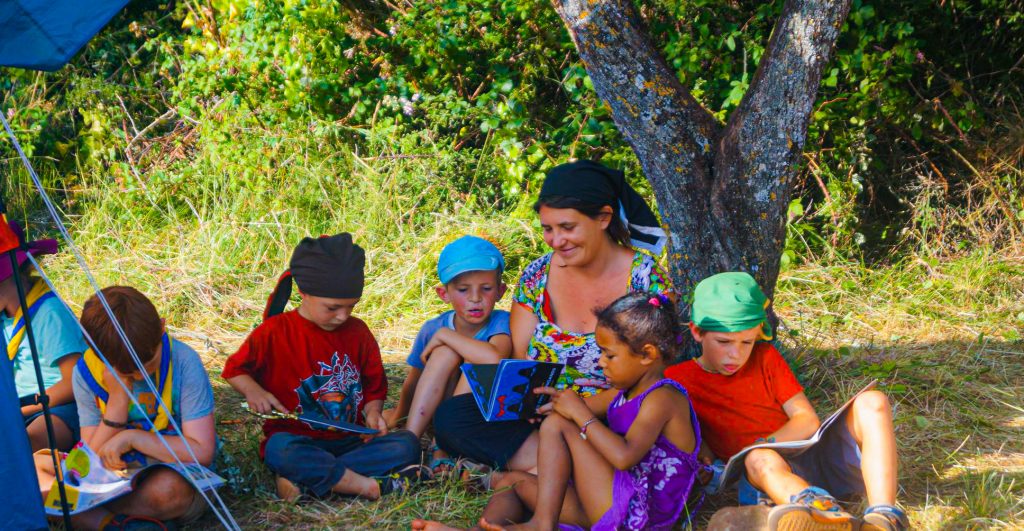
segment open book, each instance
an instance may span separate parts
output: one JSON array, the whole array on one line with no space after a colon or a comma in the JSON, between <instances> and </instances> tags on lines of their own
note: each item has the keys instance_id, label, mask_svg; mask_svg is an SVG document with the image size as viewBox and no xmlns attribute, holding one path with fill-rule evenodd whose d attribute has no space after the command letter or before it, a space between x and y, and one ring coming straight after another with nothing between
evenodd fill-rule
<instances>
[{"instance_id":1,"label":"open book","mask_svg":"<svg viewBox=\"0 0 1024 531\"><path fill-rule=\"evenodd\" d=\"M535 387L554 386L564 366L558 363L543 362L517 359L505 359L497 364L462 364L462 370L470 385L473 395L484 418L488 421L499 421L527 419L534 416L537 408L543 405L551 398L547 395L539 395L532 392Z\"/></svg>"},{"instance_id":2,"label":"open book","mask_svg":"<svg viewBox=\"0 0 1024 531\"><path fill-rule=\"evenodd\" d=\"M65 491L70 512L73 515L89 510L131 492L138 478L146 471L155 467L167 467L177 471L187 478L191 477L200 489L206 491L212 490L224 484L224 479L202 465L191 463L180 465L176 463L157 463L140 467L131 467L123 471L113 471L104 467L100 458L83 442L79 442L70 452L61 455L61 467L65 480ZM48 515L59 516L63 513L59 489L55 482L49 492L44 503L44 509Z\"/></svg>"},{"instance_id":3,"label":"open book","mask_svg":"<svg viewBox=\"0 0 1024 531\"><path fill-rule=\"evenodd\" d=\"M744 471L744 464L746 456L750 451L760 448L768 448L776 451L784 458L793 457L799 455L818 442L826 431L840 416L860 394L874 388L877 384L877 380L873 380L841 406L821 423L817 431L809 439L792 441L758 443L745 448L730 458L721 475L721 479L715 490L723 489L739 479Z\"/></svg>"}]
</instances>

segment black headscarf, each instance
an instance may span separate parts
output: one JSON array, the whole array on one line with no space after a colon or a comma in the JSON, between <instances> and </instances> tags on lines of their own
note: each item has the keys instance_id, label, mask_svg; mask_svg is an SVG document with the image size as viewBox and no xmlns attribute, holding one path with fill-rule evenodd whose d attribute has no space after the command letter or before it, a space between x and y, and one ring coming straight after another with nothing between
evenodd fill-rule
<instances>
[{"instance_id":1,"label":"black headscarf","mask_svg":"<svg viewBox=\"0 0 1024 531\"><path fill-rule=\"evenodd\" d=\"M361 247L353 243L350 233L342 233L337 235L317 238L306 237L295 247L290 262L290 269L280 277L274 291L269 298L264 314L264 319L282 312L291 295L291 279L295 281L301 292L312 296L344 299L361 297L364 283L365 252Z\"/></svg>"},{"instance_id":2,"label":"black headscarf","mask_svg":"<svg viewBox=\"0 0 1024 531\"><path fill-rule=\"evenodd\" d=\"M592 161L582 160L560 165L549 170L541 188L539 200L556 196L576 198L585 203L611 206L613 210L623 221L629 231L631 243L634 247L646 250L657 256L661 254L667 241L667 235L661 227L651 209L640 195L627 183L623 172Z\"/></svg>"}]
</instances>

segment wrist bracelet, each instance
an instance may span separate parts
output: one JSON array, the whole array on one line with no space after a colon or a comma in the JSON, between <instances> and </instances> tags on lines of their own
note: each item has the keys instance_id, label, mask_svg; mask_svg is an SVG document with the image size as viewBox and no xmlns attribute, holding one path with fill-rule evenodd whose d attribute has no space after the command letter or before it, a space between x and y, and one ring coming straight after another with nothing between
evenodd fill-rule
<instances>
[{"instance_id":1,"label":"wrist bracelet","mask_svg":"<svg viewBox=\"0 0 1024 531\"><path fill-rule=\"evenodd\" d=\"M127 422L120 422L112 421L104 417L102 419L102 423L107 426L113 428L118 429L122 429L127 427Z\"/></svg>"},{"instance_id":2,"label":"wrist bracelet","mask_svg":"<svg viewBox=\"0 0 1024 531\"><path fill-rule=\"evenodd\" d=\"M588 439L586 432L589 425L594 422L598 421L597 417L595 416L583 423L581 426L579 436L584 440Z\"/></svg>"}]
</instances>

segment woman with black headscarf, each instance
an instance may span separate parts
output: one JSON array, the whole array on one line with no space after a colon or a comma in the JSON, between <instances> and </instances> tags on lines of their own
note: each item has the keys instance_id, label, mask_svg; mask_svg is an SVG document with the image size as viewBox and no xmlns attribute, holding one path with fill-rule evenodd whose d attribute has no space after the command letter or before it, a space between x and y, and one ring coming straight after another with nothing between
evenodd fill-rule
<instances>
[{"instance_id":1,"label":"woman with black headscarf","mask_svg":"<svg viewBox=\"0 0 1024 531\"><path fill-rule=\"evenodd\" d=\"M649 206L626 182L623 172L589 161L580 161L559 165L548 172L535 207L541 221L545 243L553 250L530 264L521 275L510 316L514 357L564 363L560 384L584 396L592 396L610 387L598 365L600 350L595 340L596 317L594 311L633 291L673 296L668 276L649 253L661 254L667 239ZM533 425L526 421L485 423L471 395L459 395L441 404L435 415L435 431L439 446L450 453L503 469L530 470L536 466L537 437Z\"/></svg>"}]
</instances>

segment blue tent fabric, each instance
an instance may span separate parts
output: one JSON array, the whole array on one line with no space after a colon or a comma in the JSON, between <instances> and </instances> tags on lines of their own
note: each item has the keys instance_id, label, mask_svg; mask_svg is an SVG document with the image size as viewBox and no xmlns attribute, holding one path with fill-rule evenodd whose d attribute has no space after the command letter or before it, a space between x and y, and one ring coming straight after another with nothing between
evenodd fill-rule
<instances>
[{"instance_id":1,"label":"blue tent fabric","mask_svg":"<svg viewBox=\"0 0 1024 531\"><path fill-rule=\"evenodd\" d=\"M46 529L47 525L38 488L38 482L31 454L31 450L27 435L23 429L1 429L3 434L0 438L0 477L5 480L4 506L10 509L0 521L0 530L27 530ZM11 363L6 355L0 355L0 427L19 427L23 425L19 402L14 383ZM5 343L0 336L0 345Z\"/></svg>"},{"instance_id":2,"label":"blue tent fabric","mask_svg":"<svg viewBox=\"0 0 1024 531\"><path fill-rule=\"evenodd\" d=\"M128 0L0 0L0 66L6 66L51 71L59 69L74 55L127 4Z\"/></svg>"},{"instance_id":3,"label":"blue tent fabric","mask_svg":"<svg viewBox=\"0 0 1024 531\"><path fill-rule=\"evenodd\" d=\"M0 66L52 71L59 69L66 63L127 4L129 0L0 0ZM48 529L28 438L24 429L10 361L3 348L0 352L0 456L0 476L5 483L3 508L8 509L0 522L0 530L27 530ZM5 343L0 334L0 346Z\"/></svg>"}]
</instances>

